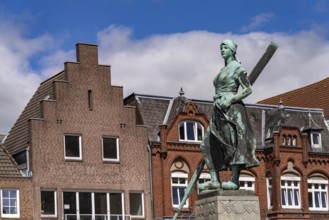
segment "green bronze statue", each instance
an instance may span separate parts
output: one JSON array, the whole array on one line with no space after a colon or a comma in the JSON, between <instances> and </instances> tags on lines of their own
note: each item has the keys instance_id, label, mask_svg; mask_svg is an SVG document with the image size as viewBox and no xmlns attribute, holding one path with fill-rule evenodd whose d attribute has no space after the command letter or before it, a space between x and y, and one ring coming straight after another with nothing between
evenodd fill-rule
<instances>
[{"instance_id":1,"label":"green bronze statue","mask_svg":"<svg viewBox=\"0 0 329 220\"><path fill-rule=\"evenodd\" d=\"M220 48L221 54L225 62L225 66L220 71L213 81L215 87L214 106L214 111L208 128L206 132L202 143L200 147L204 157L205 162L210 172L211 180L199 186L200 190L220 189L229 190L239 190L239 176L242 169L258 166L259 162L255 155L256 145L256 141L252 131L245 107L242 100L252 93L252 89L245 69L236 58L237 45L233 40L227 39L221 43ZM218 171L232 169L232 176L231 181L221 183L218 175Z\"/></svg>"},{"instance_id":2,"label":"green bronze statue","mask_svg":"<svg viewBox=\"0 0 329 220\"><path fill-rule=\"evenodd\" d=\"M242 100L251 94L252 90L251 86L256 80L274 54L278 47L275 43L271 42L266 51L253 69L248 78L245 70L236 58L237 45L233 40L227 39L221 43L220 48L221 54L225 61L225 65L214 79L215 92L214 101L214 111L210 123L200 147L203 154L204 158L199 164L196 170L191 178L182 200L174 215L173 220L176 220L186 201L191 194L205 164L207 165L211 176L211 180L199 185L200 191L205 190L215 190L219 189L230 190L238 190L240 170L258 166L259 162L255 156L256 144L252 131L245 107ZM220 183L218 171L232 169L232 176L231 181Z\"/></svg>"}]
</instances>

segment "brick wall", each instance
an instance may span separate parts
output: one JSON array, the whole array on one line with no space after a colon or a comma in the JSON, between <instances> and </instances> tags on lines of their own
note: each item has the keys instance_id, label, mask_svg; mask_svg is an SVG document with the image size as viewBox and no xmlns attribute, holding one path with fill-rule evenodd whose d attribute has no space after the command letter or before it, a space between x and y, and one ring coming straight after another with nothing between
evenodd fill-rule
<instances>
[{"instance_id":1,"label":"brick wall","mask_svg":"<svg viewBox=\"0 0 329 220\"><path fill-rule=\"evenodd\" d=\"M52 189L57 191L58 201L58 219L62 218L63 207L62 196L62 191L113 192L124 192L125 214L129 214L129 190L144 192L146 219L150 219L151 213L150 183L149 174L149 163L147 147L147 128L142 126L136 126L135 109L123 106L123 94L122 87L111 86L111 75L109 66L100 66L97 62L97 46L80 44L77 47L77 55L79 63L65 63L65 72L67 80L54 82L54 87L55 100L45 100L41 102L43 117L39 119L30 119L29 124L29 137L34 186L34 211L35 219L40 219L40 189ZM82 160L66 160L64 156L64 134L74 134L81 135ZM102 154L102 136L111 136L119 138L119 162L104 162ZM88 101L88 90L92 92L92 109Z\"/></svg>"}]
</instances>

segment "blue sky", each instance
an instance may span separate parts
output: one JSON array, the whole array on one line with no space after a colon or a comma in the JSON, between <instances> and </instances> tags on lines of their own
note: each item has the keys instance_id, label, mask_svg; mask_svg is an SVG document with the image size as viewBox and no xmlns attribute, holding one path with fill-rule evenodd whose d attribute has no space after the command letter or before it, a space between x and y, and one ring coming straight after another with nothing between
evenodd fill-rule
<instances>
[{"instance_id":1,"label":"blue sky","mask_svg":"<svg viewBox=\"0 0 329 220\"><path fill-rule=\"evenodd\" d=\"M75 61L75 44L79 42L97 44L99 48L99 63L112 65L112 84L124 86L124 95L126 96L133 92L157 95L176 96L182 86L188 98L204 99L211 100L214 92L211 83L213 78L223 65L218 48L220 42L226 38L233 38L238 44L238 58L246 68L250 72L271 41L276 42L280 47L254 86L254 93L245 101L250 103L321 80L328 77L329 69L328 61L329 51L329 0L288 0L264 1L248 0L230 1L208 0L201 1L191 0L84 0L0 0L0 100L2 104L2 110L0 114L0 133L7 133L41 82L62 70L64 61Z\"/></svg>"}]
</instances>

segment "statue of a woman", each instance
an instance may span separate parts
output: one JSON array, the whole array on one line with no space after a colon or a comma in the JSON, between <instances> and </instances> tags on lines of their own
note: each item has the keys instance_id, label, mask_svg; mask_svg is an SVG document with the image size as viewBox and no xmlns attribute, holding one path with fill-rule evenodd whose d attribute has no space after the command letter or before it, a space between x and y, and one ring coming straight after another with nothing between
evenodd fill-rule
<instances>
[{"instance_id":1,"label":"statue of a woman","mask_svg":"<svg viewBox=\"0 0 329 220\"><path fill-rule=\"evenodd\" d=\"M245 106L241 100L251 94L252 90L245 70L235 56L236 55L237 45L233 40L227 39L220 44L221 55L225 61L225 65L214 79L215 92L214 101L214 111L212 117L201 146L201 150L211 175L211 181L204 183L199 186L200 190L211 189L228 189L235 190L239 189L239 177L241 169L257 166L259 163L255 155L256 141L253 135ZM218 175L218 171L228 169L232 170L232 176L231 181L221 183Z\"/></svg>"}]
</instances>

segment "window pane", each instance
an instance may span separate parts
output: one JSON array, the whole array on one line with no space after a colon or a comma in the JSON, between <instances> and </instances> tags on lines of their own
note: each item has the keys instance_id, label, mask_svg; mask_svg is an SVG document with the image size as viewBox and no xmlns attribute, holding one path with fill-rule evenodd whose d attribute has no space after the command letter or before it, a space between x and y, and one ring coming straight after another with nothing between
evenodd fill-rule
<instances>
[{"instance_id":1,"label":"window pane","mask_svg":"<svg viewBox=\"0 0 329 220\"><path fill-rule=\"evenodd\" d=\"M313 144L314 144L318 145L319 143L319 134L313 134Z\"/></svg>"},{"instance_id":2,"label":"window pane","mask_svg":"<svg viewBox=\"0 0 329 220\"><path fill-rule=\"evenodd\" d=\"M184 188L180 187L179 190L179 205L184 196L185 192L185 186Z\"/></svg>"},{"instance_id":3,"label":"window pane","mask_svg":"<svg viewBox=\"0 0 329 220\"><path fill-rule=\"evenodd\" d=\"M17 197L18 195L18 191L16 190L2 190L2 202L1 200L2 206L2 213L5 214L14 215L18 214L18 202L19 202Z\"/></svg>"},{"instance_id":4,"label":"window pane","mask_svg":"<svg viewBox=\"0 0 329 220\"><path fill-rule=\"evenodd\" d=\"M117 138L103 138L103 154L105 159L116 159L118 158L117 145Z\"/></svg>"},{"instance_id":5,"label":"window pane","mask_svg":"<svg viewBox=\"0 0 329 220\"><path fill-rule=\"evenodd\" d=\"M308 195L308 200L310 209L311 208L313 207L313 200L312 193L309 192Z\"/></svg>"},{"instance_id":6,"label":"window pane","mask_svg":"<svg viewBox=\"0 0 329 220\"><path fill-rule=\"evenodd\" d=\"M95 200L95 214L106 214L107 212L107 202L106 193L96 193L94 194Z\"/></svg>"},{"instance_id":7,"label":"window pane","mask_svg":"<svg viewBox=\"0 0 329 220\"><path fill-rule=\"evenodd\" d=\"M195 123L191 122L186 122L187 135L187 139L190 140L195 140L194 127Z\"/></svg>"},{"instance_id":8,"label":"window pane","mask_svg":"<svg viewBox=\"0 0 329 220\"><path fill-rule=\"evenodd\" d=\"M288 195L287 193L288 199L288 205L290 205L291 207L292 203L292 189L288 189Z\"/></svg>"},{"instance_id":9,"label":"window pane","mask_svg":"<svg viewBox=\"0 0 329 220\"><path fill-rule=\"evenodd\" d=\"M298 189L294 189L294 205L297 206L299 205L299 190Z\"/></svg>"},{"instance_id":10,"label":"window pane","mask_svg":"<svg viewBox=\"0 0 329 220\"><path fill-rule=\"evenodd\" d=\"M139 216L143 216L142 198L142 194L140 193L130 193L130 214L132 215Z\"/></svg>"},{"instance_id":11,"label":"window pane","mask_svg":"<svg viewBox=\"0 0 329 220\"><path fill-rule=\"evenodd\" d=\"M55 192L53 191L41 191L41 214L46 215L55 215Z\"/></svg>"},{"instance_id":12,"label":"window pane","mask_svg":"<svg viewBox=\"0 0 329 220\"><path fill-rule=\"evenodd\" d=\"M281 194L282 200L282 204L283 206L286 205L286 199L285 194L286 196L286 191L287 190L283 189L281 191L282 196Z\"/></svg>"},{"instance_id":13,"label":"window pane","mask_svg":"<svg viewBox=\"0 0 329 220\"><path fill-rule=\"evenodd\" d=\"M80 192L79 195L79 204L80 214L92 214L92 206L91 193L87 192Z\"/></svg>"},{"instance_id":14,"label":"window pane","mask_svg":"<svg viewBox=\"0 0 329 220\"><path fill-rule=\"evenodd\" d=\"M180 138L181 140L185 140L185 131L184 126L185 122L184 122L180 124L179 129Z\"/></svg>"},{"instance_id":15,"label":"window pane","mask_svg":"<svg viewBox=\"0 0 329 220\"><path fill-rule=\"evenodd\" d=\"M177 187L172 187L173 204L175 205L179 205L178 189Z\"/></svg>"},{"instance_id":16,"label":"window pane","mask_svg":"<svg viewBox=\"0 0 329 220\"><path fill-rule=\"evenodd\" d=\"M315 207L318 208L320 207L320 193L318 192L314 192L315 197L314 195L315 203Z\"/></svg>"},{"instance_id":17,"label":"window pane","mask_svg":"<svg viewBox=\"0 0 329 220\"><path fill-rule=\"evenodd\" d=\"M197 124L197 133L198 141L202 141L203 136L202 133L202 126L199 124Z\"/></svg>"},{"instance_id":18,"label":"window pane","mask_svg":"<svg viewBox=\"0 0 329 220\"><path fill-rule=\"evenodd\" d=\"M78 136L70 136L66 135L65 138L65 156L68 157L80 157L80 137Z\"/></svg>"},{"instance_id":19,"label":"window pane","mask_svg":"<svg viewBox=\"0 0 329 220\"><path fill-rule=\"evenodd\" d=\"M321 195L322 204L322 208L327 208L327 193L326 192L322 192Z\"/></svg>"},{"instance_id":20,"label":"window pane","mask_svg":"<svg viewBox=\"0 0 329 220\"><path fill-rule=\"evenodd\" d=\"M64 214L76 214L76 192L64 192L63 194L64 210ZM69 219L71 220L76 219L76 216L70 216Z\"/></svg>"},{"instance_id":21,"label":"window pane","mask_svg":"<svg viewBox=\"0 0 329 220\"><path fill-rule=\"evenodd\" d=\"M119 215L117 214L121 215L122 213L122 202L121 193L111 193L110 196L110 211L111 215L113 214L115 215Z\"/></svg>"}]
</instances>

